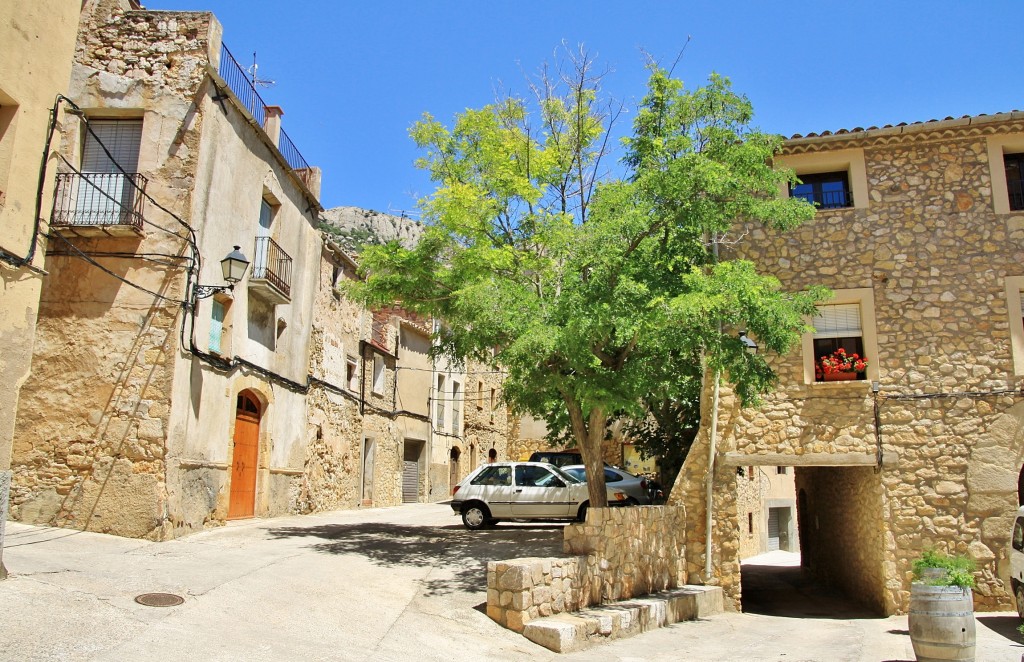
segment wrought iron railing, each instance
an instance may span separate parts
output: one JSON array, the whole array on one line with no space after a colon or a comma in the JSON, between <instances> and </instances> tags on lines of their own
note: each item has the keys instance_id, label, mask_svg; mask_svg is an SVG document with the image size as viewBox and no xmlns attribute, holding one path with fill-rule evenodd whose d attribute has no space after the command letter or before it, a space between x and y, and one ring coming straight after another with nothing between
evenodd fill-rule
<instances>
[{"instance_id":1,"label":"wrought iron railing","mask_svg":"<svg viewBox=\"0 0 1024 662\"><path fill-rule=\"evenodd\" d=\"M265 109L267 105L254 86L248 74L241 66L223 43L222 52L218 73L242 104L263 128L265 121ZM285 160L293 170L307 170L311 167L298 150L288 135L281 129L278 148Z\"/></svg>"},{"instance_id":2,"label":"wrought iron railing","mask_svg":"<svg viewBox=\"0 0 1024 662\"><path fill-rule=\"evenodd\" d=\"M257 237L255 241L253 268L251 279L266 280L286 296L290 296L290 286L292 263L292 258L275 242L269 237Z\"/></svg>"},{"instance_id":3,"label":"wrought iron railing","mask_svg":"<svg viewBox=\"0 0 1024 662\"><path fill-rule=\"evenodd\" d=\"M58 173L51 224L55 226L102 226L117 225L130 226L141 231L143 224L144 196L147 180L143 175L136 173Z\"/></svg>"},{"instance_id":4,"label":"wrought iron railing","mask_svg":"<svg viewBox=\"0 0 1024 662\"><path fill-rule=\"evenodd\" d=\"M1009 203L1011 210L1024 210L1024 180L1008 180Z\"/></svg>"},{"instance_id":5,"label":"wrought iron railing","mask_svg":"<svg viewBox=\"0 0 1024 662\"><path fill-rule=\"evenodd\" d=\"M852 196L850 190L828 190L830 191L796 192L792 196L802 198L816 207L822 209L829 209L849 207L852 206Z\"/></svg>"}]
</instances>

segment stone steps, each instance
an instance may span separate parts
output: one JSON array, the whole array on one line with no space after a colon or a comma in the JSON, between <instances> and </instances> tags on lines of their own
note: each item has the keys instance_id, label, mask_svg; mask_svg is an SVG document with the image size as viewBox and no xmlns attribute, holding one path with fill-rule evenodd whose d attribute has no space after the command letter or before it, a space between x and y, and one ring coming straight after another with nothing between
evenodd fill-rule
<instances>
[{"instance_id":1,"label":"stone steps","mask_svg":"<svg viewBox=\"0 0 1024 662\"><path fill-rule=\"evenodd\" d=\"M723 592L718 586L688 586L638 598L594 607L571 613L563 613L533 620L526 624L523 633L530 640L555 652L563 653L581 650L601 641L628 637L681 621L705 617L723 612Z\"/></svg>"}]
</instances>

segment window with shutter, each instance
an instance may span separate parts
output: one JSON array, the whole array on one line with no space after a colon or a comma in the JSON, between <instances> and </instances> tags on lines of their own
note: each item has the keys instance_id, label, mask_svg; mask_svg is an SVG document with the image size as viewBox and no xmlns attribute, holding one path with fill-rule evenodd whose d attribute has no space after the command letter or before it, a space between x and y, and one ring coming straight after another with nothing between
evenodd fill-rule
<instances>
[{"instance_id":1,"label":"window with shutter","mask_svg":"<svg viewBox=\"0 0 1024 662\"><path fill-rule=\"evenodd\" d=\"M846 304L823 305L818 307L818 315L811 321L815 331L813 337L815 381L830 381L827 372L821 369L822 359L841 352L850 357L864 357L865 353L864 346L860 304ZM857 379L866 379L865 371L855 373Z\"/></svg>"},{"instance_id":2,"label":"window with shutter","mask_svg":"<svg viewBox=\"0 0 1024 662\"><path fill-rule=\"evenodd\" d=\"M212 305L209 339L209 350L214 353L218 354L222 354L222 342L225 313L225 307L223 303L215 299L212 301Z\"/></svg>"},{"instance_id":3,"label":"window with shutter","mask_svg":"<svg viewBox=\"0 0 1024 662\"><path fill-rule=\"evenodd\" d=\"M114 224L125 223L131 213L135 196L135 186L131 176L137 174L142 132L142 119L128 120L92 120L86 133L83 147L81 168L82 176L79 183L76 206L76 216L81 224Z\"/></svg>"}]
</instances>

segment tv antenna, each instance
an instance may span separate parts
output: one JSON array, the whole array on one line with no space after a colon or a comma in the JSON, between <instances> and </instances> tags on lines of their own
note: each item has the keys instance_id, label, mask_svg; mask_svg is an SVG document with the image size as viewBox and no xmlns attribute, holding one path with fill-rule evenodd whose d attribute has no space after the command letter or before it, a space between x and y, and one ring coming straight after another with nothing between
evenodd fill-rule
<instances>
[{"instance_id":1,"label":"tv antenna","mask_svg":"<svg viewBox=\"0 0 1024 662\"><path fill-rule=\"evenodd\" d=\"M259 86L259 87L268 88L275 85L276 81L268 79L260 79L257 74L258 72L257 55L255 51L253 53L253 63L252 67L248 69L248 72L251 76L251 81L254 87Z\"/></svg>"},{"instance_id":2,"label":"tv antenna","mask_svg":"<svg viewBox=\"0 0 1024 662\"><path fill-rule=\"evenodd\" d=\"M416 210L406 210L393 208L389 203L387 213L392 216L398 215L402 218L417 221L422 212Z\"/></svg>"}]
</instances>

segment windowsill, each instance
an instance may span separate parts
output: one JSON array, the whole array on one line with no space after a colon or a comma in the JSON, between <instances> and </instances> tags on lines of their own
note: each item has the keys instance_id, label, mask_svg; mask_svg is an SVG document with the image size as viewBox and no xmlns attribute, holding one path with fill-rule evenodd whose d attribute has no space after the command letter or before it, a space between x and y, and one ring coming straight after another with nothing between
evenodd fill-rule
<instances>
[{"instance_id":1,"label":"windowsill","mask_svg":"<svg viewBox=\"0 0 1024 662\"><path fill-rule=\"evenodd\" d=\"M870 381L866 379L862 380L857 380L835 381L830 382L820 381L811 382L807 385L814 387L820 387L833 388L837 387L842 388L848 388L859 385L870 385Z\"/></svg>"}]
</instances>

